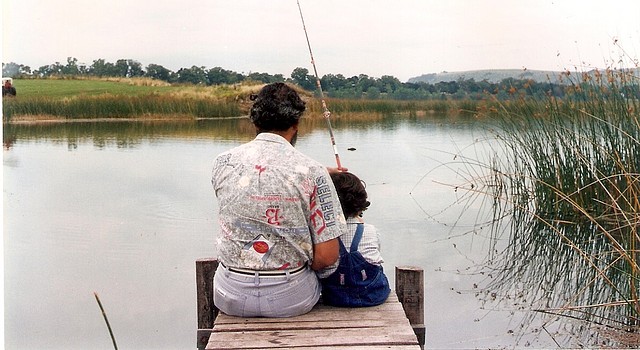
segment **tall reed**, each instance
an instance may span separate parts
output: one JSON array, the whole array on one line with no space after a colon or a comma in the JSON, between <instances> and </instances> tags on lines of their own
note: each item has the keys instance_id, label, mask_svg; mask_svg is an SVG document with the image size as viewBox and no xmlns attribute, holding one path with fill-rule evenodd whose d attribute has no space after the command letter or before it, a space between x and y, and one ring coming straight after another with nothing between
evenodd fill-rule
<instances>
[{"instance_id":1,"label":"tall reed","mask_svg":"<svg viewBox=\"0 0 640 350\"><path fill-rule=\"evenodd\" d=\"M127 118L164 115L169 116L189 116L195 118L228 117L238 116L242 114L238 103L202 97L193 97L177 98L163 94L154 94L135 96L128 96L104 94L93 96L78 96L64 99L42 98L35 98L5 99L3 109L5 118L17 115L28 116L50 116L71 119L120 118Z\"/></svg>"},{"instance_id":2,"label":"tall reed","mask_svg":"<svg viewBox=\"0 0 640 350\"><path fill-rule=\"evenodd\" d=\"M627 70L610 70L592 75L583 75L574 84L564 100L550 99L543 101L521 101L519 108L504 109L497 136L504 149L499 149L483 181L486 194L493 198L494 234L498 237L507 226L509 235L507 248L503 252L499 276L488 287L507 293L518 287L538 311L562 315L629 331L640 331L640 124L640 93L638 77Z\"/></svg>"},{"instance_id":3,"label":"tall reed","mask_svg":"<svg viewBox=\"0 0 640 350\"><path fill-rule=\"evenodd\" d=\"M457 114L461 112L468 112L473 113L479 111L481 105L487 103L483 101L465 100L467 101L441 100L424 100L416 101L382 100L349 99L327 99L326 102L331 112L337 114L360 114L367 113L388 115L396 113L403 113L428 112L443 115L448 115ZM322 109L321 105L317 99L309 98L307 104L308 113L312 115L322 115Z\"/></svg>"}]
</instances>

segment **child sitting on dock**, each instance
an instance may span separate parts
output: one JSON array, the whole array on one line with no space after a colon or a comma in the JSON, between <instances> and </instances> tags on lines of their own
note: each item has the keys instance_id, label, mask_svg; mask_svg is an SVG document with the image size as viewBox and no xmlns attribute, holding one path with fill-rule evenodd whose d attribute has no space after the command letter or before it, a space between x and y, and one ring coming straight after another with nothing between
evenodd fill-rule
<instances>
[{"instance_id":1,"label":"child sitting on dock","mask_svg":"<svg viewBox=\"0 0 640 350\"><path fill-rule=\"evenodd\" d=\"M370 205L364 183L354 174L347 172L339 172L330 174L340 200L344 215L347 220L347 231L340 238L340 252L339 265L324 270L319 275L322 286L322 299L325 304L344 307L358 307L378 305L384 303L390 292L389 282L383 271L380 249L379 236L374 226L363 222L362 213Z\"/></svg>"}]
</instances>

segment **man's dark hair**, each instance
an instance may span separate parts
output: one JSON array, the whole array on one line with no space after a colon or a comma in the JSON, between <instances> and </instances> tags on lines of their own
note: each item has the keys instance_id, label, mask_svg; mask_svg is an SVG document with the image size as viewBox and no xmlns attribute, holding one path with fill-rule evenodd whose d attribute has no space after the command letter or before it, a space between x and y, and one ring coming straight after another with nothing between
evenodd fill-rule
<instances>
[{"instance_id":1,"label":"man's dark hair","mask_svg":"<svg viewBox=\"0 0 640 350\"><path fill-rule=\"evenodd\" d=\"M342 208L344 214L346 218L358 216L357 215L361 212L367 209L370 203L367 199L367 194L364 183L359 178L353 174L348 172L339 172L337 173L331 173L330 175L336 189Z\"/></svg>"},{"instance_id":2,"label":"man's dark hair","mask_svg":"<svg viewBox=\"0 0 640 350\"><path fill-rule=\"evenodd\" d=\"M298 123L298 121L305 110L305 103L294 89L283 83L274 83L264 86L256 97L255 96L253 105L250 112L250 118L259 131L283 131Z\"/></svg>"}]
</instances>

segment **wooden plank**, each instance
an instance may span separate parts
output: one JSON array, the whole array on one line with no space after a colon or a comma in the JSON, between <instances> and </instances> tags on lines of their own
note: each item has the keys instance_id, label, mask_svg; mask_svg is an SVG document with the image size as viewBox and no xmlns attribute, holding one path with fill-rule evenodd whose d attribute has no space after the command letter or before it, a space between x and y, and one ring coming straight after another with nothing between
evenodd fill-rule
<instances>
[{"instance_id":1,"label":"wooden plank","mask_svg":"<svg viewBox=\"0 0 640 350\"><path fill-rule=\"evenodd\" d=\"M332 310L323 312L314 310L309 314L288 318L242 318L230 316L220 313L215 322L215 325L243 323L250 324L289 323L318 322L324 320L339 321L360 320L364 318L383 320L395 320L403 318L406 319L404 311L400 310L382 311L366 313L342 312L339 310Z\"/></svg>"},{"instance_id":2,"label":"wooden plank","mask_svg":"<svg viewBox=\"0 0 640 350\"><path fill-rule=\"evenodd\" d=\"M414 345L419 348L415 335L410 327L389 327L373 328L368 331L361 329L333 329L294 331L258 331L241 333L231 332L213 332L207 345L207 349L263 349L289 347L293 348L300 347L343 346L365 345L370 346L393 345Z\"/></svg>"},{"instance_id":3,"label":"wooden plank","mask_svg":"<svg viewBox=\"0 0 640 350\"><path fill-rule=\"evenodd\" d=\"M290 318L240 318L226 315L221 313L215 323L215 331L254 330L299 329L334 328L344 328L351 327L358 328L364 326L386 325L390 323L410 326L403 311L399 310L380 312L365 311L359 312L350 312L346 315L338 310L335 309L330 312L317 312L313 311L309 314Z\"/></svg>"},{"instance_id":4,"label":"wooden plank","mask_svg":"<svg viewBox=\"0 0 640 350\"><path fill-rule=\"evenodd\" d=\"M349 320L337 321L329 320L314 322L288 323L290 322L275 323L271 322L267 323L244 323L220 324L215 326L215 332L234 332L265 331L288 330L332 329L349 328L359 329L357 328L367 328L384 327L389 324L389 320L362 320ZM407 326L409 326L407 321Z\"/></svg>"},{"instance_id":5,"label":"wooden plank","mask_svg":"<svg viewBox=\"0 0 640 350\"><path fill-rule=\"evenodd\" d=\"M256 335L263 334L316 334L322 335L329 334L349 334L359 332L359 333L368 335L374 332L378 335L393 337L397 337L398 340L403 338L407 334L409 337L408 343L412 343L417 342L411 328L405 325L400 325L396 326L387 324L386 326L379 326L340 328L310 329L301 330L297 329L263 330L259 330L227 332L219 332L215 331L212 337L219 339L236 338L240 334L252 334ZM406 341L402 339L401 343L405 343Z\"/></svg>"},{"instance_id":6,"label":"wooden plank","mask_svg":"<svg viewBox=\"0 0 640 350\"><path fill-rule=\"evenodd\" d=\"M403 308L394 292L392 291L387 301L383 304L376 306L364 308L342 308L324 305L320 304L316 305L312 311L306 314L298 316L285 318L243 318L225 315L221 312L215 321L216 325L231 323L229 324L246 323L281 323L288 322L292 323L309 322L317 322L323 320L339 321L344 320L360 320L364 318L371 319L388 319L395 320L399 318L406 318Z\"/></svg>"}]
</instances>

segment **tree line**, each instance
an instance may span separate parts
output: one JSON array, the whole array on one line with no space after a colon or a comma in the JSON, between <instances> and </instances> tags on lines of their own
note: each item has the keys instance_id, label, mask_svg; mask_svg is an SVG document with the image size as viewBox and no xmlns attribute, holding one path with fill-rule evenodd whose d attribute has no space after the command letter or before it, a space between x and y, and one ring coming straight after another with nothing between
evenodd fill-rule
<instances>
[{"instance_id":1,"label":"tree line","mask_svg":"<svg viewBox=\"0 0 640 350\"><path fill-rule=\"evenodd\" d=\"M480 100L492 95L502 100L524 97L542 98L550 95L562 98L566 87L556 83L508 78L496 83L471 79L461 79L457 81L439 82L434 84L421 82L417 83L404 83L389 74L378 78L363 74L347 77L341 74L326 74L320 80L323 91L328 97L352 99L392 99L397 100L448 99L461 100L465 99ZM282 74L274 74L255 72L245 74L217 67L209 69L203 66L193 66L189 68L181 68L175 72L159 64L150 64L145 67L139 62L132 59L119 59L114 63L101 59L94 60L91 65L81 64L76 58L68 57L66 64L56 62L33 70L28 66L12 62L2 65L3 77L26 78L75 77L145 77L159 80L174 84L212 85L233 84L252 81L261 83L284 82L291 82L309 91L316 91L316 78L305 68L298 67L293 70L290 76L285 78Z\"/></svg>"}]
</instances>

